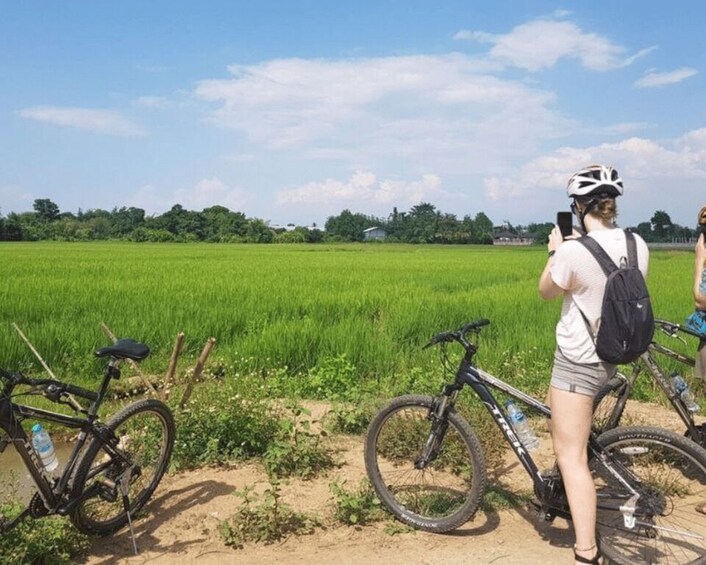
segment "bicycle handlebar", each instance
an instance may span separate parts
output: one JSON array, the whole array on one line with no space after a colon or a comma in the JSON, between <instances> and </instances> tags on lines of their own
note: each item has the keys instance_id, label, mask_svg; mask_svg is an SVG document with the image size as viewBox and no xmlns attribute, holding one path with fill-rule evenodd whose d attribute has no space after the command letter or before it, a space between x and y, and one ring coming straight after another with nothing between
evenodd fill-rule
<instances>
[{"instance_id":1,"label":"bicycle handlebar","mask_svg":"<svg viewBox=\"0 0 706 565\"><path fill-rule=\"evenodd\" d=\"M472 331L478 333L482 327L490 324L490 320L485 318L481 318L466 324L456 331L452 331L442 332L433 337L422 349L425 349L440 343L456 341L460 343L467 348L471 345L466 342L465 337L467 333Z\"/></svg>"},{"instance_id":2,"label":"bicycle handlebar","mask_svg":"<svg viewBox=\"0 0 706 565\"><path fill-rule=\"evenodd\" d=\"M0 378L9 382L11 388L20 385L26 385L34 387L44 387L44 396L57 403L63 394L70 394L92 401L97 401L99 394L68 383L64 383L53 379L34 379L25 377L21 372L10 373L0 369Z\"/></svg>"},{"instance_id":3,"label":"bicycle handlebar","mask_svg":"<svg viewBox=\"0 0 706 565\"><path fill-rule=\"evenodd\" d=\"M664 333L672 337L676 337L677 333L682 332L692 336L704 339L704 336L687 328L684 327L680 324L676 323L666 320L659 319L655 319L655 325Z\"/></svg>"}]
</instances>

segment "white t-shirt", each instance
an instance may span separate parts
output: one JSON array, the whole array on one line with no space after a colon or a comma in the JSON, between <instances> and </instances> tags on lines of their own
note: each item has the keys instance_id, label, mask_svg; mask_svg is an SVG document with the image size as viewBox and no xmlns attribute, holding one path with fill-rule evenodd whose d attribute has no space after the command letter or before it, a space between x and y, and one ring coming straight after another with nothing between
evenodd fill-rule
<instances>
[{"instance_id":1,"label":"white t-shirt","mask_svg":"<svg viewBox=\"0 0 706 565\"><path fill-rule=\"evenodd\" d=\"M556 253L550 270L551 280L565 291L560 319L556 327L557 345L568 359L576 363L596 363L601 361L595 351L595 346L584 321L581 312L587 317L595 336L598 330L606 280L606 276L595 258L580 242L568 240L562 243ZM590 231L589 236L598 242L616 264L620 265L621 258L627 258L627 246L623 229L616 229ZM647 246L639 235L635 234L639 269L646 278L648 270L649 254Z\"/></svg>"}]
</instances>

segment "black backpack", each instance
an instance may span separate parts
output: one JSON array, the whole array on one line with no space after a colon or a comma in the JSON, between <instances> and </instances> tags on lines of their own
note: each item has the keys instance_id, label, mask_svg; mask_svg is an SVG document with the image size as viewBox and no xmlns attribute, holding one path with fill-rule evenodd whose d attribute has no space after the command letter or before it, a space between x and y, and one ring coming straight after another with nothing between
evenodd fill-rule
<instances>
[{"instance_id":1,"label":"black backpack","mask_svg":"<svg viewBox=\"0 0 706 565\"><path fill-rule=\"evenodd\" d=\"M595 337L585 315L581 312L590 335L594 342L598 357L604 361L613 364L625 364L635 360L647 350L654 333L654 319L649 295L645 280L638 266L635 236L630 232L625 230L627 249L627 263L621 262L620 267L616 266L606 252L593 238L586 236L576 239L588 249L598 262L607 277L599 327Z\"/></svg>"}]
</instances>

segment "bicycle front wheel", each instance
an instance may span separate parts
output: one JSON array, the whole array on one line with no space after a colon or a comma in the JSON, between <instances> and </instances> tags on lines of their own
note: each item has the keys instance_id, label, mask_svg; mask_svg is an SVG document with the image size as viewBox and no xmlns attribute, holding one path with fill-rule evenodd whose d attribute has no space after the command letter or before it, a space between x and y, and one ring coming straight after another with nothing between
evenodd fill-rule
<instances>
[{"instance_id":1,"label":"bicycle front wheel","mask_svg":"<svg viewBox=\"0 0 706 565\"><path fill-rule=\"evenodd\" d=\"M432 397L409 395L396 398L379 412L370 424L365 444L365 463L369 479L382 502L398 519L418 529L433 532L446 532L459 527L474 515L481 501L486 478L485 465L480 443L468 423L452 409L446 419L440 420L431 417Z\"/></svg>"},{"instance_id":2,"label":"bicycle front wheel","mask_svg":"<svg viewBox=\"0 0 706 565\"><path fill-rule=\"evenodd\" d=\"M596 482L598 502L597 524L602 552L611 562L625 565L648 564L706 564L706 508L706 451L695 443L666 430L646 427L614 428L597 438L604 447L608 457L638 495L636 501L632 492L594 457L590 462ZM631 512L627 510L633 503L635 509ZM614 510L606 509L613 504ZM630 515L635 519L632 525Z\"/></svg>"},{"instance_id":3,"label":"bicycle front wheel","mask_svg":"<svg viewBox=\"0 0 706 565\"><path fill-rule=\"evenodd\" d=\"M89 489L94 490L95 495L82 501L71 514L71 521L81 532L91 535L110 535L127 524L128 518L123 501L123 490L127 487L131 519L141 509L156 489L169 464L175 438L175 424L171 411L163 402L153 399L146 399L130 404L115 415L106 424L114 433L112 444L125 458L114 457L109 454L100 440L94 439L87 447L77 466L73 481L72 496L77 497Z\"/></svg>"}]
</instances>

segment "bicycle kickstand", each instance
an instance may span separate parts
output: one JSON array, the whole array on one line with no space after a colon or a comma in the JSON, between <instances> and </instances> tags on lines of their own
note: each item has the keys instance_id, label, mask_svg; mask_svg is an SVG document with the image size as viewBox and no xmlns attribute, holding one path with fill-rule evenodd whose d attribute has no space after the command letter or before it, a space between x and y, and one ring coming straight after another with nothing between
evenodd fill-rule
<instances>
[{"instance_id":1,"label":"bicycle kickstand","mask_svg":"<svg viewBox=\"0 0 706 565\"><path fill-rule=\"evenodd\" d=\"M138 555L138 551L131 516L129 498L128 496L131 473L125 473L120 480L120 489L122 496L123 505L128 519L128 523L133 545L135 555Z\"/></svg>"}]
</instances>

